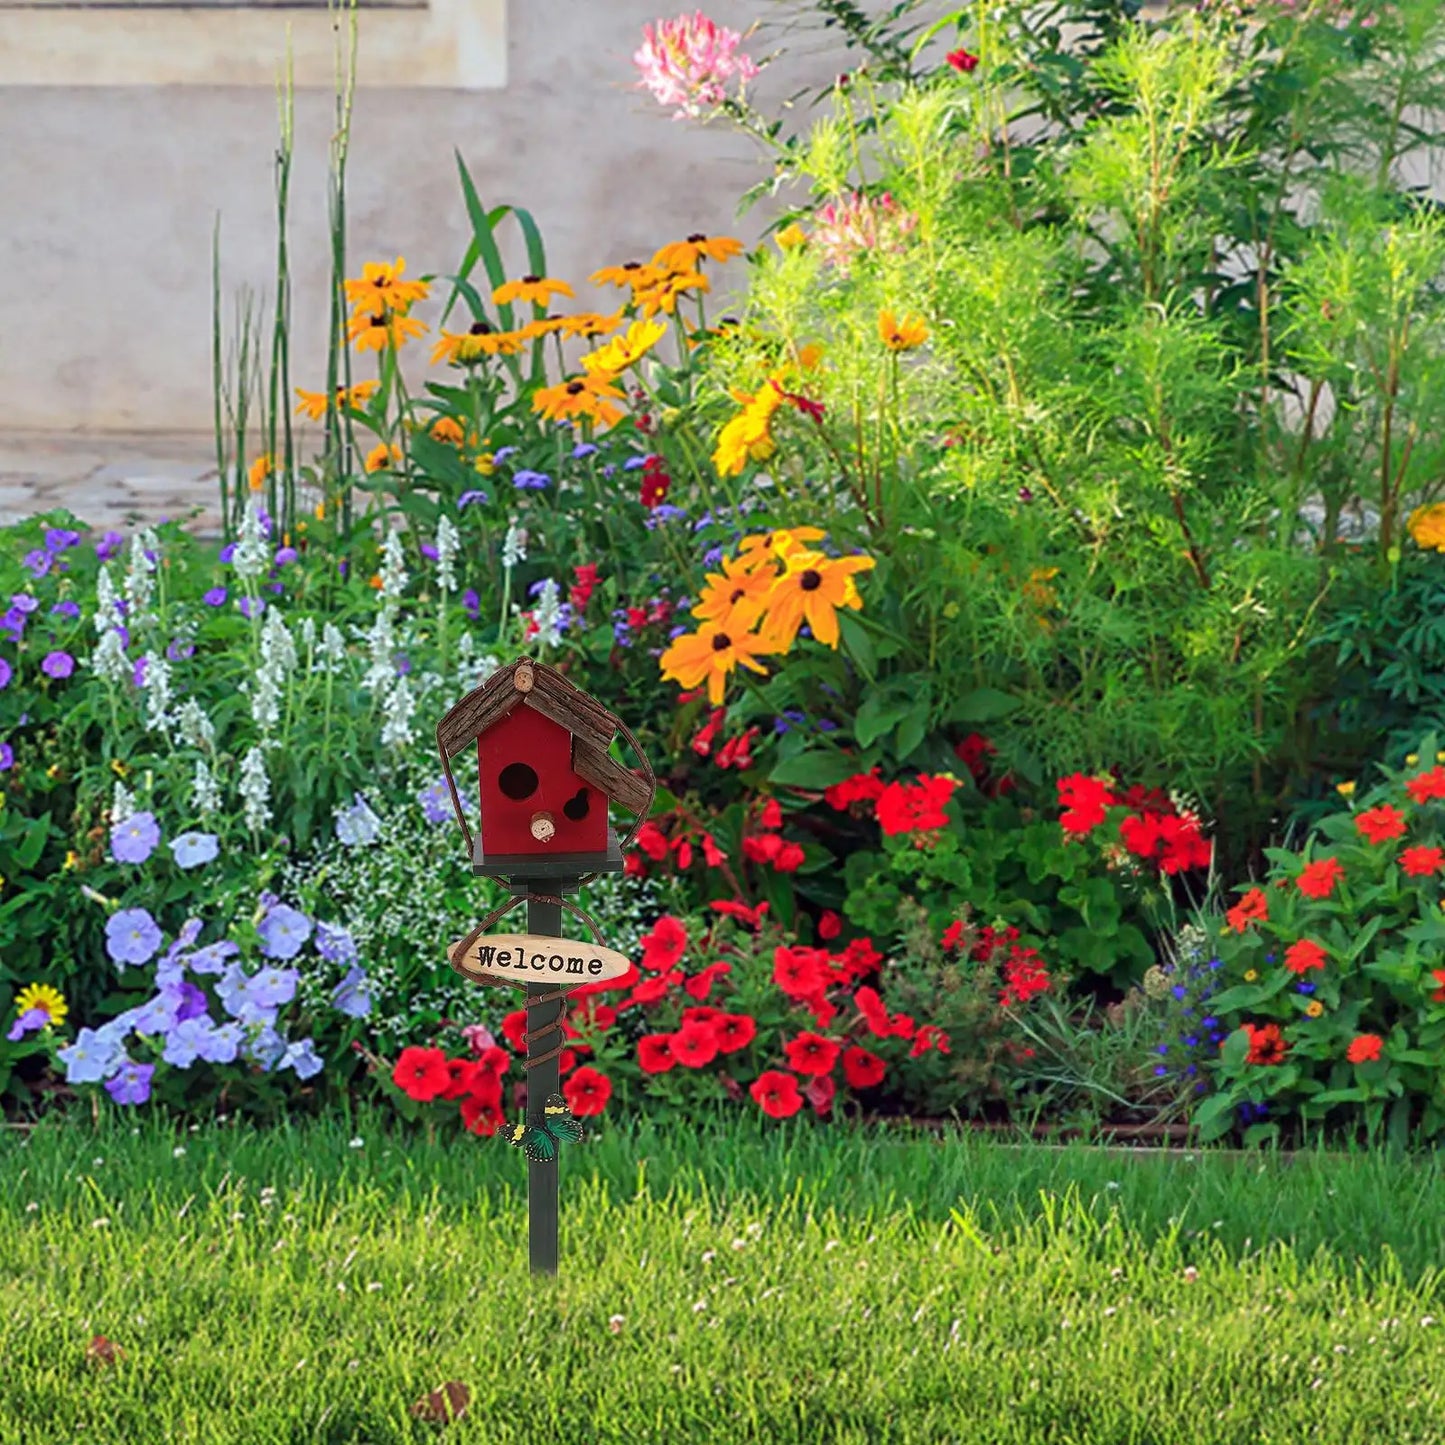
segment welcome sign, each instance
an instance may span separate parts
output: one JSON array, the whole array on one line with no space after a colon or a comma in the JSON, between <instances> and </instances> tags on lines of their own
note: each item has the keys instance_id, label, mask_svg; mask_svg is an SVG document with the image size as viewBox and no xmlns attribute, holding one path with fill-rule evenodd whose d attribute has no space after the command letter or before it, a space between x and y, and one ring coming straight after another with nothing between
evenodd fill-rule
<instances>
[{"instance_id":1,"label":"welcome sign","mask_svg":"<svg viewBox=\"0 0 1445 1445\"><path fill-rule=\"evenodd\" d=\"M455 970L472 979L491 977L524 984L590 984L623 976L633 967L629 958L614 949L561 938L530 935L505 934L480 937L459 957L460 940L448 947L448 957Z\"/></svg>"}]
</instances>

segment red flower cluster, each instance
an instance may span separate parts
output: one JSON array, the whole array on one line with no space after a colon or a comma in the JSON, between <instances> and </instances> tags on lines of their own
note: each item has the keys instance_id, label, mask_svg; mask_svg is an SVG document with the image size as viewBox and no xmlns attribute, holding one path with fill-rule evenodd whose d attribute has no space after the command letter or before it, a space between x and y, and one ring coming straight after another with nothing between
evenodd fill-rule
<instances>
[{"instance_id":1,"label":"red flower cluster","mask_svg":"<svg viewBox=\"0 0 1445 1445\"><path fill-rule=\"evenodd\" d=\"M1402 836L1406 830L1405 814L1388 803L1360 813L1355 819L1357 830L1373 845Z\"/></svg>"},{"instance_id":2,"label":"red flower cluster","mask_svg":"<svg viewBox=\"0 0 1445 1445\"><path fill-rule=\"evenodd\" d=\"M979 57L963 48L959 48L948 53L945 57L947 63L958 72L965 74L971 73L979 63Z\"/></svg>"},{"instance_id":3,"label":"red flower cluster","mask_svg":"<svg viewBox=\"0 0 1445 1445\"><path fill-rule=\"evenodd\" d=\"M1268 899L1262 889L1256 887L1248 889L1239 903L1227 910L1226 917L1228 927L1235 932L1243 933L1252 921L1267 921L1268 913Z\"/></svg>"},{"instance_id":4,"label":"red flower cluster","mask_svg":"<svg viewBox=\"0 0 1445 1445\"><path fill-rule=\"evenodd\" d=\"M1330 857L1316 860L1305 866L1295 880L1299 891L1307 897L1318 900L1326 898L1331 894L1336 883L1343 878L1345 870L1337 858Z\"/></svg>"},{"instance_id":5,"label":"red flower cluster","mask_svg":"<svg viewBox=\"0 0 1445 1445\"><path fill-rule=\"evenodd\" d=\"M1003 967L1005 983L999 995L999 1002L1006 1007L1025 1005L1032 997L1047 991L1051 985L1051 978L1036 950L1013 944Z\"/></svg>"},{"instance_id":6,"label":"red flower cluster","mask_svg":"<svg viewBox=\"0 0 1445 1445\"><path fill-rule=\"evenodd\" d=\"M1424 805L1427 801L1445 799L1445 768L1437 766L1406 781L1406 790L1413 801L1418 805Z\"/></svg>"},{"instance_id":7,"label":"red flower cluster","mask_svg":"<svg viewBox=\"0 0 1445 1445\"><path fill-rule=\"evenodd\" d=\"M693 751L703 757L709 756L726 715L726 707L719 707L712 710L708 720L694 737L690 745Z\"/></svg>"},{"instance_id":8,"label":"red flower cluster","mask_svg":"<svg viewBox=\"0 0 1445 1445\"><path fill-rule=\"evenodd\" d=\"M917 783L912 786L898 781L886 785L876 800L876 816L884 834L892 836L905 833L930 832L946 826L948 821L944 808L958 786L957 781L949 777L920 774Z\"/></svg>"},{"instance_id":9,"label":"red flower cluster","mask_svg":"<svg viewBox=\"0 0 1445 1445\"><path fill-rule=\"evenodd\" d=\"M727 856L717 845L711 833L683 823L669 836L655 819L649 819L638 830L635 840L639 852L629 852L624 862L625 876L646 876L647 870L643 855L655 863L665 862L671 855L680 869L690 868L695 858L693 839L698 838L706 867L713 868L727 862Z\"/></svg>"},{"instance_id":10,"label":"red flower cluster","mask_svg":"<svg viewBox=\"0 0 1445 1445\"><path fill-rule=\"evenodd\" d=\"M729 739L717 753L717 765L721 768L735 767L740 772L745 771L753 766L751 748L760 730L758 726L752 726L739 736Z\"/></svg>"},{"instance_id":11,"label":"red flower cluster","mask_svg":"<svg viewBox=\"0 0 1445 1445\"><path fill-rule=\"evenodd\" d=\"M652 509L664 501L670 488L672 479L665 469L662 458L655 454L650 454L644 461L640 490L640 501L645 508Z\"/></svg>"},{"instance_id":12,"label":"red flower cluster","mask_svg":"<svg viewBox=\"0 0 1445 1445\"><path fill-rule=\"evenodd\" d=\"M464 1126L470 1131L484 1136L493 1134L504 1122L502 1107L502 1077L510 1063L506 1051L496 1045L483 1049L479 1057L448 1059L441 1049L411 1046L402 1050L392 1070L392 1081L410 1098L419 1102L458 1101Z\"/></svg>"},{"instance_id":13,"label":"red flower cluster","mask_svg":"<svg viewBox=\"0 0 1445 1445\"><path fill-rule=\"evenodd\" d=\"M886 788L879 775L880 770L876 766L867 773L861 773L825 789L824 798L828 805L839 811L847 811L853 804L861 802L877 802Z\"/></svg>"},{"instance_id":14,"label":"red flower cluster","mask_svg":"<svg viewBox=\"0 0 1445 1445\"><path fill-rule=\"evenodd\" d=\"M1191 814L1178 812L1166 794L1136 785L1123 794L1116 792L1111 779L1078 774L1059 780L1057 786L1062 813L1059 823L1067 834L1085 836L1105 821L1109 808L1126 807L1133 811L1120 822L1120 839L1132 855L1153 863L1165 874L1174 874L1210 865L1213 846L1201 835L1199 820Z\"/></svg>"},{"instance_id":15,"label":"red flower cluster","mask_svg":"<svg viewBox=\"0 0 1445 1445\"><path fill-rule=\"evenodd\" d=\"M574 570L574 581L569 593L569 602L579 616L585 612L591 596L598 582L598 563L585 563L577 566Z\"/></svg>"}]
</instances>

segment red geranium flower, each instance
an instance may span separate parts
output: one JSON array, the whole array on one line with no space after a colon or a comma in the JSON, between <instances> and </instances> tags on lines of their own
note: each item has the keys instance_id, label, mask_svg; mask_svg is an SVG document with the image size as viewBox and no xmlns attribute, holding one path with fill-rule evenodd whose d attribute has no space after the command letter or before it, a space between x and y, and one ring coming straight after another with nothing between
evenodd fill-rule
<instances>
[{"instance_id":1,"label":"red geranium flower","mask_svg":"<svg viewBox=\"0 0 1445 1445\"><path fill-rule=\"evenodd\" d=\"M827 985L827 979L818 960L821 951L798 946L778 946L774 953L773 982L790 998L799 999L811 996Z\"/></svg>"},{"instance_id":2,"label":"red geranium flower","mask_svg":"<svg viewBox=\"0 0 1445 1445\"><path fill-rule=\"evenodd\" d=\"M783 873L794 873L805 861L806 855L803 846L795 841L785 841L779 849L773 862L776 870Z\"/></svg>"},{"instance_id":3,"label":"red geranium flower","mask_svg":"<svg viewBox=\"0 0 1445 1445\"><path fill-rule=\"evenodd\" d=\"M424 1048L412 1046L403 1049L394 1066L392 1076L393 1082L411 1099L423 1102L441 1097L452 1083L452 1074L444 1053L440 1048Z\"/></svg>"},{"instance_id":4,"label":"red geranium flower","mask_svg":"<svg viewBox=\"0 0 1445 1445\"><path fill-rule=\"evenodd\" d=\"M634 840L637 846L655 862L663 861L667 856L670 847L666 837L656 823L649 820L639 828Z\"/></svg>"},{"instance_id":5,"label":"red geranium flower","mask_svg":"<svg viewBox=\"0 0 1445 1445\"><path fill-rule=\"evenodd\" d=\"M1108 807L1117 804L1119 800L1106 781L1080 773L1057 781L1058 797L1063 811L1059 820L1065 832L1075 834L1086 834L1103 821Z\"/></svg>"},{"instance_id":6,"label":"red geranium flower","mask_svg":"<svg viewBox=\"0 0 1445 1445\"><path fill-rule=\"evenodd\" d=\"M641 1037L638 1042L638 1063L643 1071L650 1074L665 1072L673 1068L677 1061L672 1051L672 1035L660 1034L652 1034Z\"/></svg>"},{"instance_id":7,"label":"red geranium flower","mask_svg":"<svg viewBox=\"0 0 1445 1445\"><path fill-rule=\"evenodd\" d=\"M1169 875L1210 866L1213 854L1212 844L1203 836L1197 818L1175 815L1162 820L1162 845L1159 857L1161 871Z\"/></svg>"},{"instance_id":8,"label":"red geranium flower","mask_svg":"<svg viewBox=\"0 0 1445 1445\"><path fill-rule=\"evenodd\" d=\"M1048 990L1052 981L1036 950L1013 945L1004 966L1005 985L999 996L1001 1006L1021 1006L1037 995Z\"/></svg>"},{"instance_id":9,"label":"red geranium flower","mask_svg":"<svg viewBox=\"0 0 1445 1445\"><path fill-rule=\"evenodd\" d=\"M948 53L945 58L948 64L956 70L963 74L971 73L979 63L979 57L962 48L960 48Z\"/></svg>"},{"instance_id":10,"label":"red geranium flower","mask_svg":"<svg viewBox=\"0 0 1445 1445\"><path fill-rule=\"evenodd\" d=\"M1357 830L1372 843L1377 844L1403 835L1406 830L1406 820L1402 811L1389 804L1384 804L1357 815L1356 822Z\"/></svg>"},{"instance_id":11,"label":"red geranium flower","mask_svg":"<svg viewBox=\"0 0 1445 1445\"><path fill-rule=\"evenodd\" d=\"M575 567L573 584L569 592L569 602L577 614L584 613L598 581L598 563L585 563Z\"/></svg>"},{"instance_id":12,"label":"red geranium flower","mask_svg":"<svg viewBox=\"0 0 1445 1445\"><path fill-rule=\"evenodd\" d=\"M681 1028L671 1036L671 1049L673 1058L685 1067L700 1068L710 1063L717 1057L718 1049L715 1027L711 1022L697 1019L691 1019L684 1022Z\"/></svg>"},{"instance_id":13,"label":"red geranium flower","mask_svg":"<svg viewBox=\"0 0 1445 1445\"><path fill-rule=\"evenodd\" d=\"M803 1102L796 1077L778 1070L769 1070L760 1076L750 1087L749 1092L765 1113L776 1119L791 1117L801 1109Z\"/></svg>"},{"instance_id":14,"label":"red geranium flower","mask_svg":"<svg viewBox=\"0 0 1445 1445\"><path fill-rule=\"evenodd\" d=\"M1300 892L1311 899L1323 899L1329 896L1338 880L1344 877L1345 870L1336 858L1331 857L1314 861L1305 867L1297 877L1296 882Z\"/></svg>"},{"instance_id":15,"label":"red geranium flower","mask_svg":"<svg viewBox=\"0 0 1445 1445\"><path fill-rule=\"evenodd\" d=\"M1408 876L1428 876L1438 871L1445 862L1445 851L1438 847L1417 845L1403 849L1399 856L1403 872Z\"/></svg>"},{"instance_id":16,"label":"red geranium flower","mask_svg":"<svg viewBox=\"0 0 1445 1445\"><path fill-rule=\"evenodd\" d=\"M790 1068L800 1074L825 1074L831 1072L838 1058L839 1045L834 1041L812 1032L803 1032L786 1044L784 1050Z\"/></svg>"},{"instance_id":17,"label":"red geranium flower","mask_svg":"<svg viewBox=\"0 0 1445 1445\"><path fill-rule=\"evenodd\" d=\"M1348 1046L1346 1056L1348 1061L1356 1064L1380 1059L1384 1040L1378 1035L1371 1033L1356 1035Z\"/></svg>"},{"instance_id":18,"label":"red geranium flower","mask_svg":"<svg viewBox=\"0 0 1445 1445\"><path fill-rule=\"evenodd\" d=\"M851 940L838 957L840 965L840 972L846 979L862 977L876 968L883 961L883 955L872 946L871 938L865 936Z\"/></svg>"},{"instance_id":19,"label":"red geranium flower","mask_svg":"<svg viewBox=\"0 0 1445 1445\"><path fill-rule=\"evenodd\" d=\"M916 786L897 782L889 784L877 799L876 815L883 832L890 836L919 831L929 831L946 826L948 821L944 807L958 786L953 779L920 774Z\"/></svg>"},{"instance_id":20,"label":"red geranium flower","mask_svg":"<svg viewBox=\"0 0 1445 1445\"><path fill-rule=\"evenodd\" d=\"M964 930L964 925L962 921L955 921L945 930L940 941L941 947L946 951L956 947L961 943Z\"/></svg>"},{"instance_id":21,"label":"red geranium flower","mask_svg":"<svg viewBox=\"0 0 1445 1445\"><path fill-rule=\"evenodd\" d=\"M662 972L670 969L678 963L686 950L687 942L686 930L680 920L671 915L665 915L656 922L651 932L642 937L643 951L640 967L652 972Z\"/></svg>"},{"instance_id":22,"label":"red geranium flower","mask_svg":"<svg viewBox=\"0 0 1445 1445\"><path fill-rule=\"evenodd\" d=\"M1163 819L1154 813L1141 816L1132 815L1123 819L1120 825L1120 839L1127 850L1136 856L1151 860L1164 842Z\"/></svg>"},{"instance_id":23,"label":"red geranium flower","mask_svg":"<svg viewBox=\"0 0 1445 1445\"><path fill-rule=\"evenodd\" d=\"M947 1054L951 1052L948 1035L940 1026L925 1024L918 1027L910 1054L911 1057L916 1057L928 1051L930 1047L936 1046L941 1053Z\"/></svg>"},{"instance_id":24,"label":"red geranium flower","mask_svg":"<svg viewBox=\"0 0 1445 1445\"><path fill-rule=\"evenodd\" d=\"M842 928L842 921L840 915L832 909L824 911L818 920L817 931L819 939L825 941L830 941L838 937Z\"/></svg>"},{"instance_id":25,"label":"red geranium flower","mask_svg":"<svg viewBox=\"0 0 1445 1445\"><path fill-rule=\"evenodd\" d=\"M1251 921L1266 920L1268 916L1267 895L1260 889L1256 887L1248 890L1239 903L1227 910L1226 917L1228 925L1234 932L1243 933Z\"/></svg>"},{"instance_id":26,"label":"red geranium flower","mask_svg":"<svg viewBox=\"0 0 1445 1445\"><path fill-rule=\"evenodd\" d=\"M887 1064L881 1057L859 1046L851 1046L843 1051L842 1059L845 1081L849 1087L858 1090L874 1087L884 1079Z\"/></svg>"},{"instance_id":27,"label":"red geranium flower","mask_svg":"<svg viewBox=\"0 0 1445 1445\"><path fill-rule=\"evenodd\" d=\"M1428 801L1445 798L1445 769L1437 765L1428 771L1408 780L1405 787L1413 802L1422 805Z\"/></svg>"},{"instance_id":28,"label":"red geranium flower","mask_svg":"<svg viewBox=\"0 0 1445 1445\"><path fill-rule=\"evenodd\" d=\"M1312 940L1302 939L1290 946L1285 952L1284 961L1286 968L1297 975L1301 975L1311 969L1323 969L1327 958L1326 950Z\"/></svg>"},{"instance_id":29,"label":"red geranium flower","mask_svg":"<svg viewBox=\"0 0 1445 1445\"><path fill-rule=\"evenodd\" d=\"M745 1014L721 1014L713 1022L719 1053L732 1053L750 1044L756 1036L757 1028L755 1019Z\"/></svg>"},{"instance_id":30,"label":"red geranium flower","mask_svg":"<svg viewBox=\"0 0 1445 1445\"><path fill-rule=\"evenodd\" d=\"M594 1116L601 1113L610 1099L613 1087L610 1078L591 1066L582 1066L575 1071L562 1086L563 1095L572 1114L579 1118Z\"/></svg>"},{"instance_id":31,"label":"red geranium flower","mask_svg":"<svg viewBox=\"0 0 1445 1445\"><path fill-rule=\"evenodd\" d=\"M876 766L867 773L861 773L825 789L824 797L828 805L839 811L847 810L853 803L861 801L876 801L882 794L886 786L879 775L880 769Z\"/></svg>"}]
</instances>

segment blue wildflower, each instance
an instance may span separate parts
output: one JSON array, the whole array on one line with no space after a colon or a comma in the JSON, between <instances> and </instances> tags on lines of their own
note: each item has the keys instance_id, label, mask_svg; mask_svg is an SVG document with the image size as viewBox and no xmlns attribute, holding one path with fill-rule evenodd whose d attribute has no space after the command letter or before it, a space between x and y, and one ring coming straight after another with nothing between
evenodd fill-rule
<instances>
[{"instance_id":1,"label":"blue wildflower","mask_svg":"<svg viewBox=\"0 0 1445 1445\"><path fill-rule=\"evenodd\" d=\"M170 847L178 867L188 869L214 861L219 851L218 836L211 834L189 831L171 841Z\"/></svg>"},{"instance_id":2,"label":"blue wildflower","mask_svg":"<svg viewBox=\"0 0 1445 1445\"><path fill-rule=\"evenodd\" d=\"M285 904L278 904L269 910L256 931L262 942L262 952L266 957L286 960L294 958L311 935L312 923L305 915Z\"/></svg>"},{"instance_id":3,"label":"blue wildflower","mask_svg":"<svg viewBox=\"0 0 1445 1445\"><path fill-rule=\"evenodd\" d=\"M143 906L119 911L108 918L106 926L106 946L109 957L119 965L144 965L154 957L162 941L162 932L149 912Z\"/></svg>"},{"instance_id":4,"label":"blue wildflower","mask_svg":"<svg viewBox=\"0 0 1445 1445\"><path fill-rule=\"evenodd\" d=\"M152 1064L143 1064L127 1059L118 1073L106 1081L105 1088L115 1103L136 1105L144 1103L150 1098L151 1082L156 1066Z\"/></svg>"}]
</instances>

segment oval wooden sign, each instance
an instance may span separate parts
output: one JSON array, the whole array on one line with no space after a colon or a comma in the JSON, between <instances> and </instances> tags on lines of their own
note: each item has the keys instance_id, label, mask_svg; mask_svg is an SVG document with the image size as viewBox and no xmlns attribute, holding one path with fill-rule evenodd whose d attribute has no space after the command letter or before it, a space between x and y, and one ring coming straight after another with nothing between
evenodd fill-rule
<instances>
[{"instance_id":1,"label":"oval wooden sign","mask_svg":"<svg viewBox=\"0 0 1445 1445\"><path fill-rule=\"evenodd\" d=\"M576 984L592 983L624 976L633 965L625 955L613 949L569 939L526 935L505 934L484 936L476 941L462 958L456 956L460 940L448 947L448 957L454 970L470 978L495 977L521 983L572 982Z\"/></svg>"}]
</instances>

